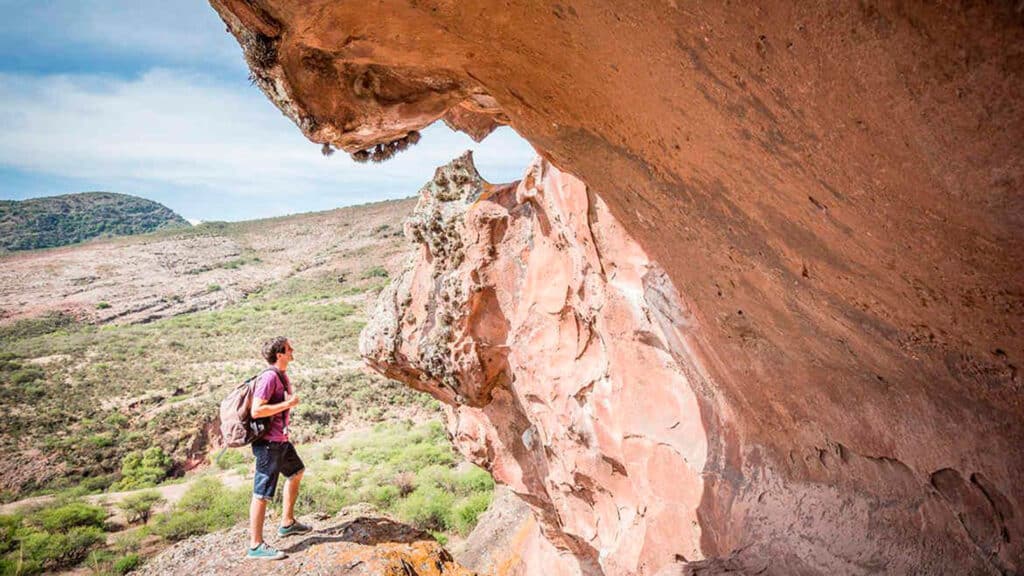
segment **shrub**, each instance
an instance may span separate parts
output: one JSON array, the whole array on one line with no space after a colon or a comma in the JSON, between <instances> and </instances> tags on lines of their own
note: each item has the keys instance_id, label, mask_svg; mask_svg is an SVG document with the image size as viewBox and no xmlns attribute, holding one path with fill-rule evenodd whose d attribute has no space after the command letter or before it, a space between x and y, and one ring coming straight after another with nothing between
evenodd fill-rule
<instances>
[{"instance_id":1,"label":"shrub","mask_svg":"<svg viewBox=\"0 0 1024 576\"><path fill-rule=\"evenodd\" d=\"M132 553L119 558L114 562L113 569L116 574L122 575L132 571L141 565L141 558L138 554Z\"/></svg>"},{"instance_id":2,"label":"shrub","mask_svg":"<svg viewBox=\"0 0 1024 576\"><path fill-rule=\"evenodd\" d=\"M343 484L322 481L317 478L307 478L303 483L297 499L296 509L311 511L332 515L337 513L343 507L353 502Z\"/></svg>"},{"instance_id":3,"label":"shrub","mask_svg":"<svg viewBox=\"0 0 1024 576\"><path fill-rule=\"evenodd\" d=\"M172 542L185 539L192 536L205 534L217 530L217 526L212 524L207 516L196 513L177 513L172 512L159 516L153 532Z\"/></svg>"},{"instance_id":4,"label":"shrub","mask_svg":"<svg viewBox=\"0 0 1024 576\"><path fill-rule=\"evenodd\" d=\"M404 497L413 492L416 487L416 474L410 471L406 471L394 475L393 484L398 490L401 497Z\"/></svg>"},{"instance_id":5,"label":"shrub","mask_svg":"<svg viewBox=\"0 0 1024 576\"><path fill-rule=\"evenodd\" d=\"M403 470L418 470L431 465L440 465L451 466L456 463L456 457L450 446L446 444L441 444L421 442L407 446L390 460L397 467Z\"/></svg>"},{"instance_id":6,"label":"shrub","mask_svg":"<svg viewBox=\"0 0 1024 576\"><path fill-rule=\"evenodd\" d=\"M453 528L462 535L467 535L476 525L480 515L484 513L490 505L492 498L492 492L474 494L456 504L452 512L452 518Z\"/></svg>"},{"instance_id":7,"label":"shrub","mask_svg":"<svg viewBox=\"0 0 1024 576\"><path fill-rule=\"evenodd\" d=\"M400 493L398 487L391 485L383 485L381 486L377 486L372 489L371 496L373 503L382 509L388 509L399 497Z\"/></svg>"},{"instance_id":8,"label":"shrub","mask_svg":"<svg viewBox=\"0 0 1024 576\"><path fill-rule=\"evenodd\" d=\"M0 515L0 556L17 548L17 543L15 538L22 524L22 517L19 515ZM0 571L0 574L5 574L5 572Z\"/></svg>"},{"instance_id":9,"label":"shrub","mask_svg":"<svg viewBox=\"0 0 1024 576\"><path fill-rule=\"evenodd\" d=\"M126 519L129 523L143 523L147 522L154 507L164 502L164 498L156 491L145 491L126 496L123 501L119 503L119 507L124 511Z\"/></svg>"},{"instance_id":10,"label":"shrub","mask_svg":"<svg viewBox=\"0 0 1024 576\"><path fill-rule=\"evenodd\" d=\"M251 458L246 454L244 449L228 449L215 460L217 467L222 470L227 470L242 465L248 464Z\"/></svg>"},{"instance_id":11,"label":"shrub","mask_svg":"<svg viewBox=\"0 0 1024 576\"><path fill-rule=\"evenodd\" d=\"M473 466L455 477L455 485L456 491L462 494L469 494L481 492L491 492L494 488L494 480L488 472L476 466Z\"/></svg>"},{"instance_id":12,"label":"shrub","mask_svg":"<svg viewBox=\"0 0 1024 576\"><path fill-rule=\"evenodd\" d=\"M70 502L55 507L38 510L26 519L29 525L38 527L48 532L66 532L76 527L94 527L101 528L106 518L106 511L101 507L79 502Z\"/></svg>"},{"instance_id":13,"label":"shrub","mask_svg":"<svg viewBox=\"0 0 1024 576\"><path fill-rule=\"evenodd\" d=\"M116 429L125 428L129 421L126 415L116 412L112 413L104 419L104 423L109 427Z\"/></svg>"},{"instance_id":14,"label":"shrub","mask_svg":"<svg viewBox=\"0 0 1024 576\"><path fill-rule=\"evenodd\" d=\"M0 327L0 340L9 342L17 340L26 339L55 332L72 327L76 321L73 315L62 312L52 312L41 316L20 320L12 324Z\"/></svg>"},{"instance_id":15,"label":"shrub","mask_svg":"<svg viewBox=\"0 0 1024 576\"><path fill-rule=\"evenodd\" d=\"M166 455L160 447L151 447L142 452L133 452L126 455L122 460L121 472L122 478L117 484L118 488L124 490L129 489L151 487L165 479L172 465L170 457Z\"/></svg>"},{"instance_id":16,"label":"shrub","mask_svg":"<svg viewBox=\"0 0 1024 576\"><path fill-rule=\"evenodd\" d=\"M96 448L102 448L114 445L114 439L110 433L100 433L91 435L86 438L86 443L87 443Z\"/></svg>"},{"instance_id":17,"label":"shrub","mask_svg":"<svg viewBox=\"0 0 1024 576\"><path fill-rule=\"evenodd\" d=\"M251 490L245 487L233 490L226 489L217 478L206 477L198 480L189 488L172 511L159 516L153 528L154 532L172 541L180 540L195 535L200 535L230 527L247 516Z\"/></svg>"},{"instance_id":18,"label":"shrub","mask_svg":"<svg viewBox=\"0 0 1024 576\"><path fill-rule=\"evenodd\" d=\"M102 310L111 308L111 304L105 301L100 302L96 304L96 309Z\"/></svg>"},{"instance_id":19,"label":"shrub","mask_svg":"<svg viewBox=\"0 0 1024 576\"><path fill-rule=\"evenodd\" d=\"M445 530L450 528L453 497L449 494L431 486L421 486L397 505L397 511L400 518L418 528L426 530Z\"/></svg>"},{"instance_id":20,"label":"shrub","mask_svg":"<svg viewBox=\"0 0 1024 576\"><path fill-rule=\"evenodd\" d=\"M386 278L389 276L387 270L381 266L374 266L364 272L363 277L364 279L379 278Z\"/></svg>"},{"instance_id":21,"label":"shrub","mask_svg":"<svg viewBox=\"0 0 1024 576\"><path fill-rule=\"evenodd\" d=\"M73 566L85 558L93 546L104 540L104 533L100 528L93 526L76 526L64 534L56 534L31 530L19 537L21 548L15 555L20 555L23 561L22 574L36 573L44 569L53 570Z\"/></svg>"}]
</instances>

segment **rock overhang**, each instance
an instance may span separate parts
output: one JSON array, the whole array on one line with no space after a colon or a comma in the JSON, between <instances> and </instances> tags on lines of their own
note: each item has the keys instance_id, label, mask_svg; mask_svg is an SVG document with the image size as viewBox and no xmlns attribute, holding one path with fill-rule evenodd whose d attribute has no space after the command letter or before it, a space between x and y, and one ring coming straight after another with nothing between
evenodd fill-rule
<instances>
[{"instance_id":1,"label":"rock overhang","mask_svg":"<svg viewBox=\"0 0 1024 576\"><path fill-rule=\"evenodd\" d=\"M745 12L714 4L584 2L538 5L399 1L365 5L325 2L213 0L224 19L275 39L280 70L263 89L311 138L355 152L393 141L447 114L468 110L482 135L491 123L509 123L556 165L584 179L684 296L696 327L669 349L706 367L707 377L696 382L717 397L709 502L703 507L704 549L710 557L746 550L775 534L794 566L884 566L889 571L1010 570L1019 565L1022 493L1014 481L1024 470L1020 364L1024 337L1015 325L1024 308L1022 172L1024 164L1017 144L1024 135L1020 15L1008 5L769 5ZM834 536L811 547L787 548L787 524ZM307 47L331 58L328 81L299 67ZM410 96L407 106L388 98L391 91Z\"/></svg>"}]
</instances>

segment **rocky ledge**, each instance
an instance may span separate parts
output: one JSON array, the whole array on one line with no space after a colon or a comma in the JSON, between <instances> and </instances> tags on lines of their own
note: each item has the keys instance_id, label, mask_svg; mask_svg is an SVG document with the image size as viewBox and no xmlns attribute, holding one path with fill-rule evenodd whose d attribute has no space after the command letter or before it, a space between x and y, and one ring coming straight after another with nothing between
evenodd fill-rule
<instances>
[{"instance_id":1,"label":"rocky ledge","mask_svg":"<svg viewBox=\"0 0 1024 576\"><path fill-rule=\"evenodd\" d=\"M244 555L247 539L247 527L240 525L230 530L189 539L174 545L146 564L138 573L145 576L238 575L326 574L352 576L475 576L475 572L462 568L434 538L422 531L386 518L363 515L357 511L344 511L337 516L324 519L302 519L314 527L314 532L269 543L288 554L284 560L270 562L247 560ZM268 522L268 534L273 532L273 524Z\"/></svg>"}]
</instances>

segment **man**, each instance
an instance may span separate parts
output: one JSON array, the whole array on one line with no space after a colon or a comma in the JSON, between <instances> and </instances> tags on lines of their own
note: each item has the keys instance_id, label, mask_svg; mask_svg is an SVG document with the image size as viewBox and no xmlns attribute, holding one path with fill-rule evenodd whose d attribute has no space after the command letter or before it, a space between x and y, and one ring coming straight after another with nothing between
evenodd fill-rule
<instances>
[{"instance_id":1,"label":"man","mask_svg":"<svg viewBox=\"0 0 1024 576\"><path fill-rule=\"evenodd\" d=\"M288 339L280 336L264 342L262 354L270 366L258 378L254 390L251 414L253 418L269 418L265 434L251 445L256 459L253 495L250 508L250 539L247 557L264 560L277 560L285 557L284 553L269 546L263 540L263 529L267 503L274 498L279 473L286 478L283 499L283 510L278 535L282 537L308 532L312 529L296 521L294 515L294 506L305 466L288 438L290 410L300 402L286 374L287 367L292 360L294 351Z\"/></svg>"}]
</instances>

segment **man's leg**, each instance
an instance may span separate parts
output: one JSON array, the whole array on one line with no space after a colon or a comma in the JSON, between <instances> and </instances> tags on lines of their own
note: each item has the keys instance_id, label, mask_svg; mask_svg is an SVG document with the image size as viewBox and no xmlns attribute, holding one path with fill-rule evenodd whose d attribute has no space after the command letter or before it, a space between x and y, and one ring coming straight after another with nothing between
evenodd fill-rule
<instances>
[{"instance_id":1,"label":"man's leg","mask_svg":"<svg viewBox=\"0 0 1024 576\"><path fill-rule=\"evenodd\" d=\"M281 520L281 526L286 527L291 525L295 522L294 513L294 507L299 491L300 483L305 470L301 470L287 478L284 488L283 499L283 510Z\"/></svg>"},{"instance_id":2,"label":"man's leg","mask_svg":"<svg viewBox=\"0 0 1024 576\"><path fill-rule=\"evenodd\" d=\"M249 549L246 557L264 560L275 560L285 557L284 553L273 549L265 544L263 538L263 531L268 501L272 499L274 495L280 466L279 459L280 451L268 443L264 442L256 442L252 447L256 462L253 484L253 493L250 505L249 522Z\"/></svg>"},{"instance_id":3,"label":"man's leg","mask_svg":"<svg viewBox=\"0 0 1024 576\"><path fill-rule=\"evenodd\" d=\"M250 548L254 548L263 542L263 529L267 504L267 500L254 496L251 501L249 517L250 533Z\"/></svg>"}]
</instances>

